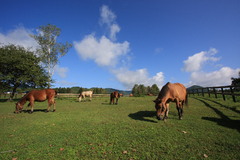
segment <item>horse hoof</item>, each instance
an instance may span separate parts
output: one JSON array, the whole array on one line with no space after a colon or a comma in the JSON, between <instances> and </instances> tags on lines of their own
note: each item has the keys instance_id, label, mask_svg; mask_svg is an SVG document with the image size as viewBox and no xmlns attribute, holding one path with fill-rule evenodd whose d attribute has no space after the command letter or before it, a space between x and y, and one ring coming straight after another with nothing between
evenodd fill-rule
<instances>
[{"instance_id":1,"label":"horse hoof","mask_svg":"<svg viewBox=\"0 0 240 160\"><path fill-rule=\"evenodd\" d=\"M55 110L54 108L53 112L57 111Z\"/></svg>"},{"instance_id":2,"label":"horse hoof","mask_svg":"<svg viewBox=\"0 0 240 160\"><path fill-rule=\"evenodd\" d=\"M50 110L45 110L45 113L48 113L49 111Z\"/></svg>"},{"instance_id":3,"label":"horse hoof","mask_svg":"<svg viewBox=\"0 0 240 160\"><path fill-rule=\"evenodd\" d=\"M33 112L34 111L30 111L29 114L32 114Z\"/></svg>"}]
</instances>

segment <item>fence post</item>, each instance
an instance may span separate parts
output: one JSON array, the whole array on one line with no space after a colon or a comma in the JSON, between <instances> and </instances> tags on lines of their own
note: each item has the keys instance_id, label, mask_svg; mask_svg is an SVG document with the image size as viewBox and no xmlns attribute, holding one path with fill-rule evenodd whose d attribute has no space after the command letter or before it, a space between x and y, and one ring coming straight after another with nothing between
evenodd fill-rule
<instances>
[{"instance_id":1,"label":"fence post","mask_svg":"<svg viewBox=\"0 0 240 160\"><path fill-rule=\"evenodd\" d=\"M210 98L210 91L208 87L207 90L209 96Z\"/></svg>"},{"instance_id":2,"label":"fence post","mask_svg":"<svg viewBox=\"0 0 240 160\"><path fill-rule=\"evenodd\" d=\"M235 96L234 93L232 86L231 85L230 89L233 101L236 102Z\"/></svg>"},{"instance_id":3,"label":"fence post","mask_svg":"<svg viewBox=\"0 0 240 160\"><path fill-rule=\"evenodd\" d=\"M213 89L215 96L216 99L217 97L216 89L214 87Z\"/></svg>"},{"instance_id":4,"label":"fence post","mask_svg":"<svg viewBox=\"0 0 240 160\"><path fill-rule=\"evenodd\" d=\"M225 97L223 88L221 88L221 90L224 101L226 100Z\"/></svg>"},{"instance_id":5,"label":"fence post","mask_svg":"<svg viewBox=\"0 0 240 160\"><path fill-rule=\"evenodd\" d=\"M204 98L204 88L200 89L202 90L202 95Z\"/></svg>"}]
</instances>

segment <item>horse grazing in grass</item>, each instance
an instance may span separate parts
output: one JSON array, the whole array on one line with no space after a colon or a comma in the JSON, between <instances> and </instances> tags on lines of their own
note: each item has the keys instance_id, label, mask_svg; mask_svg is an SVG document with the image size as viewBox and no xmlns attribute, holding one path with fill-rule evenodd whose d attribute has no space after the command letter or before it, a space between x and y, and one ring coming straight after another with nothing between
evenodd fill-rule
<instances>
[{"instance_id":1,"label":"horse grazing in grass","mask_svg":"<svg viewBox=\"0 0 240 160\"><path fill-rule=\"evenodd\" d=\"M115 91L111 93L110 96L110 104L114 104L114 98L115 100L116 98L116 103L115 104L118 104L118 100L120 97L120 93L116 91Z\"/></svg>"},{"instance_id":2,"label":"horse grazing in grass","mask_svg":"<svg viewBox=\"0 0 240 160\"><path fill-rule=\"evenodd\" d=\"M87 97L89 97L91 102L93 94L93 91L84 91L80 93L80 94L78 98L80 103L82 101L82 97L84 99Z\"/></svg>"},{"instance_id":3,"label":"horse grazing in grass","mask_svg":"<svg viewBox=\"0 0 240 160\"><path fill-rule=\"evenodd\" d=\"M54 99L57 94L57 92L53 89L45 89L41 90L33 90L28 93L21 98L16 104L16 109L14 113L18 113L22 111L24 105L27 101L31 102L27 105L30 106L31 106L31 112L29 113L33 113L34 103L35 101L40 102L44 102L42 101L48 100L48 105L47 112L49 111L51 106L53 105L54 107L53 112L57 111L56 110L55 101Z\"/></svg>"},{"instance_id":4,"label":"horse grazing in grass","mask_svg":"<svg viewBox=\"0 0 240 160\"><path fill-rule=\"evenodd\" d=\"M182 119L183 113L183 105L186 104L187 106L188 102L187 95L187 91L183 84L177 83L172 83L168 82L165 86L164 85L159 93L159 94L155 101L154 99L156 111L158 120L161 120L161 116L163 116L163 120L168 119L169 105L170 102L174 102L176 103L176 107L178 111L178 115L180 120Z\"/></svg>"}]
</instances>

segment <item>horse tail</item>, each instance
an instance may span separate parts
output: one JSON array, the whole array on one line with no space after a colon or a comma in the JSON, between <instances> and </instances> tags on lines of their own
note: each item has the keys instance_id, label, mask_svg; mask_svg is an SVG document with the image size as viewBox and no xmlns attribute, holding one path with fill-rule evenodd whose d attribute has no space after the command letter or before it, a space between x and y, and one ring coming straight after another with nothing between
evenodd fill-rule
<instances>
[{"instance_id":1,"label":"horse tail","mask_svg":"<svg viewBox=\"0 0 240 160\"><path fill-rule=\"evenodd\" d=\"M188 108L189 105L188 104L188 93L186 91L185 104Z\"/></svg>"}]
</instances>

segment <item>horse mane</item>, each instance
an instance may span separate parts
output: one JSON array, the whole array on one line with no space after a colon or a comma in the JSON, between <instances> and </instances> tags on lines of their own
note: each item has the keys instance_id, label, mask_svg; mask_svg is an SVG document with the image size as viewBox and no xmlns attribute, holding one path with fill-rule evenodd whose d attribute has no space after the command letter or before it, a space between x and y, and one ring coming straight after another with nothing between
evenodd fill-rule
<instances>
[{"instance_id":1,"label":"horse mane","mask_svg":"<svg viewBox=\"0 0 240 160\"><path fill-rule=\"evenodd\" d=\"M30 92L26 93L18 102L19 103L22 105L24 105L26 102L27 101L26 98L29 94Z\"/></svg>"},{"instance_id":2,"label":"horse mane","mask_svg":"<svg viewBox=\"0 0 240 160\"><path fill-rule=\"evenodd\" d=\"M165 95L166 93L169 89L168 85L171 83L169 81L168 83L164 85L158 95L157 99L162 100L162 99Z\"/></svg>"}]
</instances>

